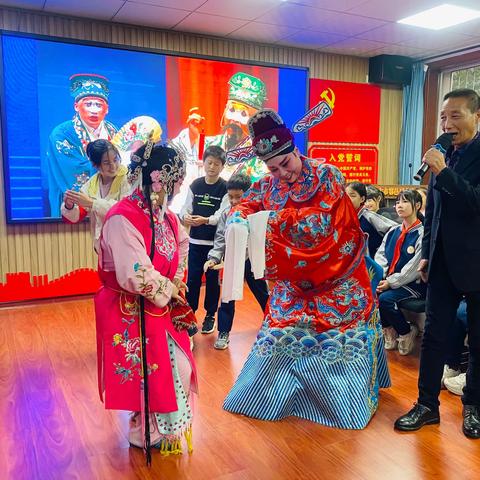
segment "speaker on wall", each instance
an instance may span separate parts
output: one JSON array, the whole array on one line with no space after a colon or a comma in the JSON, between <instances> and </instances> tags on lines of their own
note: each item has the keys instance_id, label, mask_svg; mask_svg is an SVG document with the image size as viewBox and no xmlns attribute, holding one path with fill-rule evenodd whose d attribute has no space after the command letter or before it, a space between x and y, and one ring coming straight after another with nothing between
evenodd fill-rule
<instances>
[{"instance_id":1,"label":"speaker on wall","mask_svg":"<svg viewBox=\"0 0 480 480\"><path fill-rule=\"evenodd\" d=\"M409 57L394 55L386 55L385 54L369 58L369 83L378 83L400 85L410 84L411 80L413 60Z\"/></svg>"}]
</instances>

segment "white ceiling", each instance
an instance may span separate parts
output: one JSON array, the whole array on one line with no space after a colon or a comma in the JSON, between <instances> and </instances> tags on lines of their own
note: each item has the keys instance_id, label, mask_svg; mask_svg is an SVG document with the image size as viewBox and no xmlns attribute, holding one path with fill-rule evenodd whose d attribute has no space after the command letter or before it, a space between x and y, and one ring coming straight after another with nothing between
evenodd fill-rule
<instances>
[{"instance_id":1,"label":"white ceiling","mask_svg":"<svg viewBox=\"0 0 480 480\"><path fill-rule=\"evenodd\" d=\"M367 57L383 54L396 54L420 58L431 57L466 48L480 46L480 19L438 31L429 30L395 23L400 19L440 4L445 3L480 9L480 0L125 0L0 0L0 5L74 16L210 35L242 40L312 49L334 53Z\"/></svg>"}]
</instances>

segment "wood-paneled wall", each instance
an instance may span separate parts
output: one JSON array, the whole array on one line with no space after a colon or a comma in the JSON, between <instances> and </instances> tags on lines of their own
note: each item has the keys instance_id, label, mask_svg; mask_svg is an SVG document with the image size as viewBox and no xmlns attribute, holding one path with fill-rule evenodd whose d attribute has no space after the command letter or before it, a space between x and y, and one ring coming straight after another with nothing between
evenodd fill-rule
<instances>
[{"instance_id":1,"label":"wood-paneled wall","mask_svg":"<svg viewBox=\"0 0 480 480\"><path fill-rule=\"evenodd\" d=\"M365 83L368 71L368 59L327 54L308 50L257 44L165 31L91 20L65 17L5 8L0 8L0 28L6 30L139 47L236 59L309 67L311 77ZM4 281L6 273L28 271L34 275L47 274L51 280L78 268L96 266L88 225L47 224L7 226L5 222L3 180L0 171L0 282ZM379 183L397 184L402 100L402 90L394 88L382 88L379 157ZM352 115L368 116L368 105L361 111L352 111Z\"/></svg>"}]
</instances>

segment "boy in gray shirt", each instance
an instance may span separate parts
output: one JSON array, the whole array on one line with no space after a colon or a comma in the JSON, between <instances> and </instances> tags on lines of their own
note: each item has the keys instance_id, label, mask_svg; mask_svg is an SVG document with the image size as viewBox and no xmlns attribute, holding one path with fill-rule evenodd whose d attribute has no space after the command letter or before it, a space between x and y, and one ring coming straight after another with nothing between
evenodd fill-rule
<instances>
[{"instance_id":1,"label":"boy in gray shirt","mask_svg":"<svg viewBox=\"0 0 480 480\"><path fill-rule=\"evenodd\" d=\"M231 208L239 204L245 192L250 188L251 182L249 178L244 174L235 174L227 181L227 193L230 205L223 210L221 214L218 222L214 240L214 245L208 254L208 259L204 265L204 271L214 268L222 262L225 251L225 229L227 218L230 212ZM229 334L232 327L235 310L235 301L222 302L218 311L218 329L219 333L213 348L221 350L228 348L229 340ZM263 311L264 311L268 300L268 288L265 280L260 279L256 280L252 274L250 262L247 258L245 269L245 279L247 284Z\"/></svg>"}]
</instances>

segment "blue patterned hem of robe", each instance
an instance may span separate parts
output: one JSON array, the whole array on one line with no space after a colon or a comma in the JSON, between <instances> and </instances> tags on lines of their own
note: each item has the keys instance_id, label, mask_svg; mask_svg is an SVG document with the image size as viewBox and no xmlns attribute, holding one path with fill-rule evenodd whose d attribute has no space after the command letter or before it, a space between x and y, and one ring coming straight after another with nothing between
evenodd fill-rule
<instances>
[{"instance_id":1,"label":"blue patterned hem of robe","mask_svg":"<svg viewBox=\"0 0 480 480\"><path fill-rule=\"evenodd\" d=\"M225 400L223 407L227 411L259 419L273 421L294 416L331 427L347 429L362 429L367 425L378 407L378 388L385 388L391 385L384 347L382 331L378 321L378 312L376 308L372 314L374 320L344 332L334 329L318 334L310 329L297 327L271 328L264 322L240 375Z\"/></svg>"}]
</instances>

